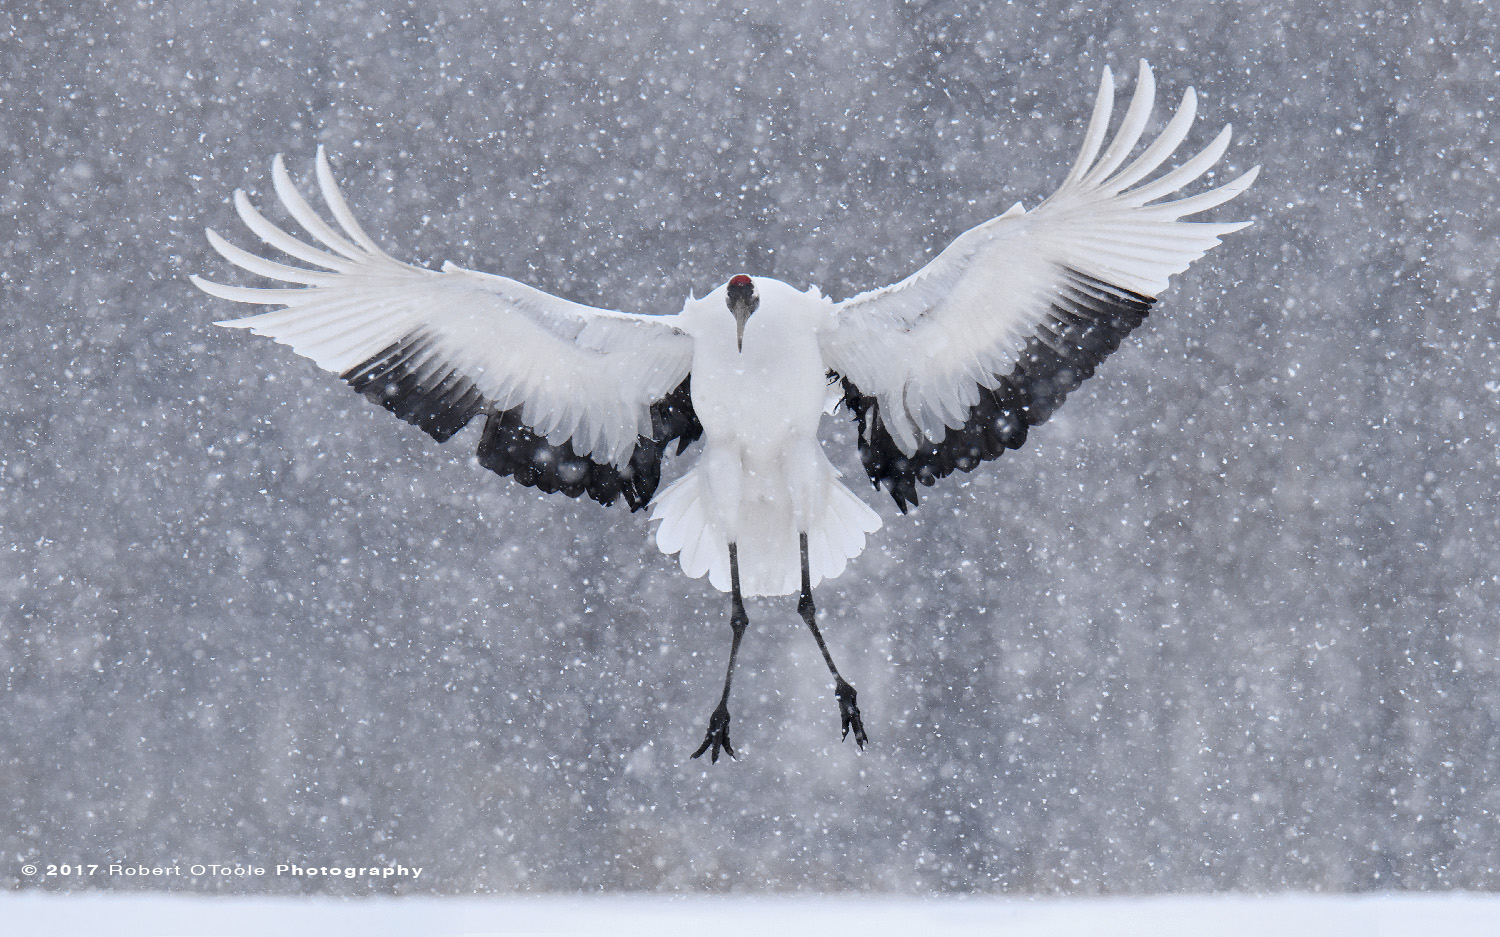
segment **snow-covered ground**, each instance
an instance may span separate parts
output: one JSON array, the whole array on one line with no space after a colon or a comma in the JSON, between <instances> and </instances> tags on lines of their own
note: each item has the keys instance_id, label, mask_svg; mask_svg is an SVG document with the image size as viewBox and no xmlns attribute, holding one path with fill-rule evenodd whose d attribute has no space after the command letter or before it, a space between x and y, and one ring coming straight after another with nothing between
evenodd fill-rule
<instances>
[{"instance_id":1,"label":"snow-covered ground","mask_svg":"<svg viewBox=\"0 0 1500 937\"><path fill-rule=\"evenodd\" d=\"M219 898L148 895L78 897L16 893L0 899L0 917L5 935L110 935L114 937L245 937L357 934L361 937L429 937L537 934L712 934L716 937L740 935L844 933L861 937L932 935L1004 935L1008 937L1176 937L1263 937L1414 937L1500 934L1500 896L1463 894L1367 896L1280 895L1085 899L710 898L622 897L459 898L363 899Z\"/></svg>"}]
</instances>

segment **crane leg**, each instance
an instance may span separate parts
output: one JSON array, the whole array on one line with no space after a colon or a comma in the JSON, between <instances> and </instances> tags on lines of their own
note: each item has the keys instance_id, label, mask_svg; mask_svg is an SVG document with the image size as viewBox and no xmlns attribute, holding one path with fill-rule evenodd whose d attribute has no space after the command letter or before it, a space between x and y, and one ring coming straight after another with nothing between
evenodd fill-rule
<instances>
[{"instance_id":1,"label":"crane leg","mask_svg":"<svg viewBox=\"0 0 1500 937\"><path fill-rule=\"evenodd\" d=\"M728 548L729 552L732 590L731 609L732 643L720 701L712 713L704 740L691 757L696 758L709 751L713 764L717 762L721 749L735 758L729 736L730 715L727 704L730 692L736 659L740 644L748 624L748 620L741 593L736 544L731 543Z\"/></svg>"},{"instance_id":2,"label":"crane leg","mask_svg":"<svg viewBox=\"0 0 1500 937\"><path fill-rule=\"evenodd\" d=\"M840 675L816 623L816 611L811 591L807 533L800 534L801 582L801 596L798 606L799 613L811 631L816 643L835 682L835 695L839 704L843 736L846 740L852 730L859 749L863 749L868 740L857 704L856 690Z\"/></svg>"}]
</instances>

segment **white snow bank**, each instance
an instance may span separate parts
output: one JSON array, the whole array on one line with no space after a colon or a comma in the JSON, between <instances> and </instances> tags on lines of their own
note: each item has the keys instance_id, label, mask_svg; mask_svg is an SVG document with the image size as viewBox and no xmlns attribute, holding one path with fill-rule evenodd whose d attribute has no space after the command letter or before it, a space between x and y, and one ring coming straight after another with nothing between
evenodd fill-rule
<instances>
[{"instance_id":1,"label":"white snow bank","mask_svg":"<svg viewBox=\"0 0 1500 937\"><path fill-rule=\"evenodd\" d=\"M1500 896L1461 894L1358 896L1292 895L1082 899L909 899L848 897L738 898L603 897L339 899L225 898L156 895L122 896L78 896L10 893L0 897L0 928L6 935L144 937L325 937L348 934L364 937L431 937L540 934L676 935L852 934L858 937L964 935L995 937L1204 937L1426 937L1500 934Z\"/></svg>"}]
</instances>

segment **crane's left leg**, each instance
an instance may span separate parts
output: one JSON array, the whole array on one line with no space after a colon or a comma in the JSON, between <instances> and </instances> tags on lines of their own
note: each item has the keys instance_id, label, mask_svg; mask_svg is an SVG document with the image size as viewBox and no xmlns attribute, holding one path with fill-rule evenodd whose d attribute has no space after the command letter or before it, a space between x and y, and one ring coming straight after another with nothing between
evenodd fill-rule
<instances>
[{"instance_id":1,"label":"crane's left leg","mask_svg":"<svg viewBox=\"0 0 1500 937\"><path fill-rule=\"evenodd\" d=\"M798 606L799 613L811 631L826 664L835 681L837 699L839 703L843 736L846 740L852 729L857 745L862 749L868 740L856 701L857 695L855 689L839 673L816 623L816 610L811 593L807 535L804 531L800 536L801 582L801 596Z\"/></svg>"}]
</instances>

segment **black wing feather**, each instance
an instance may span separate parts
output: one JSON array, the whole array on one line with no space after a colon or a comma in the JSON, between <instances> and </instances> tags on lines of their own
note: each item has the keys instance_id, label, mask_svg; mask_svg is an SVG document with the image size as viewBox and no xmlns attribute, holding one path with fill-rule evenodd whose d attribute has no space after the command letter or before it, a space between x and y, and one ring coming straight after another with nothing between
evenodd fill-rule
<instances>
[{"instance_id":1,"label":"black wing feather","mask_svg":"<svg viewBox=\"0 0 1500 937\"><path fill-rule=\"evenodd\" d=\"M341 375L355 390L443 443L482 412L487 416L476 454L482 466L525 485L575 498L584 494L606 506L623 496L633 512L645 508L659 485L662 456L674 438L679 441L677 454L701 436L702 428L691 403L689 378L651 407L652 437L641 436L624 470L576 453L569 440L555 446L531 430L522 420L520 407L497 411L472 382L452 369L445 370L432 354L433 340L416 331Z\"/></svg>"},{"instance_id":2,"label":"black wing feather","mask_svg":"<svg viewBox=\"0 0 1500 937\"><path fill-rule=\"evenodd\" d=\"M1120 345L1121 340L1142 323L1155 299L1111 285L1071 269L1064 269L1062 286L1046 317L1026 345L1015 367L992 388L979 387L980 399L970 410L964 427L949 430L940 443L927 443L909 458L898 447L884 425L877 398L864 395L849 379L843 379L844 401L857 423L861 461L875 488L884 484L902 513L918 504L917 483L928 486L956 471L968 471L1024 444L1030 427L1043 424L1071 391L1092 375L1096 366Z\"/></svg>"}]
</instances>

